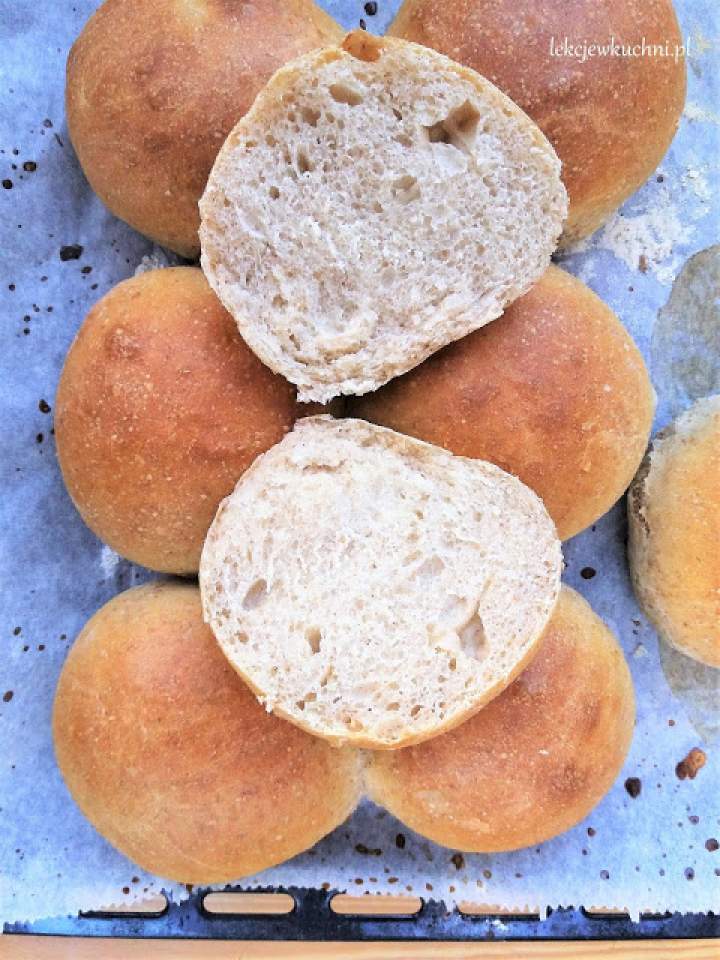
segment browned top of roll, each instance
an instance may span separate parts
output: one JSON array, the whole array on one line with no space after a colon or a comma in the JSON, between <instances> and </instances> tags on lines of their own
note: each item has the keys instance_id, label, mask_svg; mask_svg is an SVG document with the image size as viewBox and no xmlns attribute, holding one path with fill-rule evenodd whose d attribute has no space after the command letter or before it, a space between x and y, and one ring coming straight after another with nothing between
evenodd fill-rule
<instances>
[{"instance_id":1,"label":"browned top of roll","mask_svg":"<svg viewBox=\"0 0 720 960\"><path fill-rule=\"evenodd\" d=\"M720 668L720 394L699 400L657 436L633 484L628 498L629 538L631 573L638 600L664 639L686 654L709 666Z\"/></svg>"},{"instance_id":2,"label":"browned top of roll","mask_svg":"<svg viewBox=\"0 0 720 960\"><path fill-rule=\"evenodd\" d=\"M675 133L685 100L686 68L682 53L675 59L676 47L683 42L671 0L434 0L406 0L388 32L434 48L485 75L513 99L534 119L554 146L563 164L563 177L571 202L564 235L566 243L592 232L653 172L665 153ZM631 55L589 54L583 62L582 44L609 47L613 38L618 48L659 45L669 53ZM577 56L558 55L550 50L564 49L565 38L580 49Z\"/></svg>"},{"instance_id":3,"label":"browned top of roll","mask_svg":"<svg viewBox=\"0 0 720 960\"><path fill-rule=\"evenodd\" d=\"M97 535L123 556L157 570L184 574L197 572L202 543L219 503L254 459L283 437L296 420L295 388L266 368L245 345L234 322L210 289L199 268L181 267L147 272L117 285L90 310L67 357L57 392L55 424L58 454L67 489L84 519Z\"/></svg>"},{"instance_id":4,"label":"browned top of roll","mask_svg":"<svg viewBox=\"0 0 720 960\"><path fill-rule=\"evenodd\" d=\"M89 20L70 52L67 68L66 107L70 136L90 185L112 212L154 240L190 258L198 254L199 201L215 158L227 134L248 109L260 88L284 62L312 49L339 41L342 29L311 0L255 0L251 3L232 0L106 0Z\"/></svg>"},{"instance_id":5,"label":"browned top of roll","mask_svg":"<svg viewBox=\"0 0 720 960\"><path fill-rule=\"evenodd\" d=\"M642 356L616 315L583 282L552 266L530 292L512 304L499 319L432 356L419 367L373 394L350 401L349 409L355 415L439 445L459 455L488 460L516 475L542 497L563 539L573 536L603 515L627 488L645 452L653 417L655 396Z\"/></svg>"},{"instance_id":6,"label":"browned top of roll","mask_svg":"<svg viewBox=\"0 0 720 960\"><path fill-rule=\"evenodd\" d=\"M416 831L438 843L464 851L493 852L531 846L567 830L585 817L606 793L620 771L632 737L634 718L634 695L630 675L621 650L613 635L578 594L565 587L533 663L497 698L457 729L417 746L369 755L367 776L371 797Z\"/></svg>"},{"instance_id":7,"label":"browned top of roll","mask_svg":"<svg viewBox=\"0 0 720 960\"><path fill-rule=\"evenodd\" d=\"M358 755L334 748L266 712L228 664L202 620L197 587L164 583L137 588L117 596L90 620L72 647L60 678L54 707L53 729L57 759L66 784L83 813L113 845L148 871L179 881L203 884L233 880L276 864L311 846L349 815L359 796Z\"/></svg>"}]
</instances>

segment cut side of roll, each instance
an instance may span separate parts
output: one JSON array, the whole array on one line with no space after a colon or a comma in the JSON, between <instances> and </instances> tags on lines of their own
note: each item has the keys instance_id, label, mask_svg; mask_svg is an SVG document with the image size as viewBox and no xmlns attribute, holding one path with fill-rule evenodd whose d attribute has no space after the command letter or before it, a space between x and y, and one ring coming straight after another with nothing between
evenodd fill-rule
<instances>
[{"instance_id":1,"label":"cut side of roll","mask_svg":"<svg viewBox=\"0 0 720 960\"><path fill-rule=\"evenodd\" d=\"M423 740L457 724L497 695L530 659L553 610L559 590L561 551L554 527L540 499L513 476L486 462L457 458L439 448L357 420L316 417L300 421L291 434L255 462L221 506L208 535L201 559L200 578L204 615L230 662L270 709L320 737L375 748L391 748Z\"/></svg>"},{"instance_id":2,"label":"cut side of roll","mask_svg":"<svg viewBox=\"0 0 720 960\"><path fill-rule=\"evenodd\" d=\"M544 135L512 101L478 74L429 49L401 40L371 37L362 32L349 34L343 45L304 55L278 71L228 138L214 166L200 204L202 264L210 282L235 319L246 342L268 366L297 385L299 399L325 401L339 394L364 394L413 367L436 350L496 318L543 273L560 233L567 206L558 159Z\"/></svg>"}]
</instances>

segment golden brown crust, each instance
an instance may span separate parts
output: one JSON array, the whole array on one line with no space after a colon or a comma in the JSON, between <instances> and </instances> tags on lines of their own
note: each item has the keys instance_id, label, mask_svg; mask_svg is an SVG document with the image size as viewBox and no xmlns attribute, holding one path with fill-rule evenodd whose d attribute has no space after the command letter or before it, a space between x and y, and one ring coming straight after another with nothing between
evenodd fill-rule
<instances>
[{"instance_id":1,"label":"golden brown crust","mask_svg":"<svg viewBox=\"0 0 720 960\"><path fill-rule=\"evenodd\" d=\"M157 583L119 594L90 620L73 645L60 678L54 708L53 729L57 759L66 783L83 813L110 842L146 870L178 881L202 884L229 881L264 869L307 849L349 815L359 796L359 762L356 753L338 750L267 713L231 669L202 620L198 588L187 585Z\"/></svg>"},{"instance_id":2,"label":"golden brown crust","mask_svg":"<svg viewBox=\"0 0 720 960\"><path fill-rule=\"evenodd\" d=\"M709 666L720 668L720 395L699 402L656 438L631 488L628 499L630 566L636 594L645 611L665 640L689 656Z\"/></svg>"},{"instance_id":3,"label":"golden brown crust","mask_svg":"<svg viewBox=\"0 0 720 960\"><path fill-rule=\"evenodd\" d=\"M485 75L520 105L545 133L563 162L563 178L570 197L570 211L563 239L567 244L596 230L619 205L645 181L663 157L675 133L685 100L686 70L682 55L675 62L675 48L683 42L671 0L575 0L571 4L561 0L405 0L388 33L430 46ZM584 60L550 55L551 39L557 48L566 37L572 45L585 42L607 45L613 37L618 45L668 44L669 56L592 56Z\"/></svg>"},{"instance_id":4,"label":"golden brown crust","mask_svg":"<svg viewBox=\"0 0 720 960\"><path fill-rule=\"evenodd\" d=\"M413 829L436 842L464 851L490 852L515 849L542 842L574 826L600 801L619 773L631 741L634 722L634 695L629 671L616 639L583 599L566 586L533 663L500 696L456 730L410 749L368 755L366 775L371 797Z\"/></svg>"},{"instance_id":5,"label":"golden brown crust","mask_svg":"<svg viewBox=\"0 0 720 960\"><path fill-rule=\"evenodd\" d=\"M488 460L513 473L542 497L563 541L579 532L607 511L628 486L646 449L654 411L654 393L641 354L613 312L585 285L556 267L551 267L529 292L511 305L499 319L432 356L419 367L373 394L349 401L349 413L447 448L458 455Z\"/></svg>"},{"instance_id":6,"label":"golden brown crust","mask_svg":"<svg viewBox=\"0 0 720 960\"><path fill-rule=\"evenodd\" d=\"M70 136L90 185L112 212L154 240L188 257L198 256L198 204L214 159L228 132L251 105L258 91L280 65L305 52L340 40L342 29L311 0L254 0L253 4L227 0L106 0L90 19L70 52L67 68L66 106Z\"/></svg>"},{"instance_id":7,"label":"golden brown crust","mask_svg":"<svg viewBox=\"0 0 720 960\"><path fill-rule=\"evenodd\" d=\"M294 386L265 368L241 339L234 321L212 293L199 268L181 267L143 273L116 286L89 312L66 359L57 393L55 425L59 461L68 491L90 529L120 554L153 569L182 574L196 573L203 541L218 505L257 456L281 439L297 419Z\"/></svg>"}]
</instances>

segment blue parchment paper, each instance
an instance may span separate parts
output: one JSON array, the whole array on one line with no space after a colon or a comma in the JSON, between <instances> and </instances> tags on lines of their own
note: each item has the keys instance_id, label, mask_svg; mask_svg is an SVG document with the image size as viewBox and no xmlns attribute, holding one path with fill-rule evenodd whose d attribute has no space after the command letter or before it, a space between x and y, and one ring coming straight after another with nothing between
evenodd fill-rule
<instances>
[{"instance_id":1,"label":"blue parchment paper","mask_svg":"<svg viewBox=\"0 0 720 960\"><path fill-rule=\"evenodd\" d=\"M87 310L101 295L144 263L165 264L174 260L110 215L88 188L70 145L63 110L64 65L69 47L97 3L87 0L66 4L18 0L0 5L0 216L2 271L0 293L0 920L19 921L66 914L164 890L179 900L186 890L145 874L108 845L81 816L64 788L53 758L50 724L53 691L68 648L87 618L115 593L153 576L105 548L82 523L65 493L56 461L53 433L54 394L63 358ZM720 907L720 852L711 841L720 837L720 750L717 707L718 675L661 646L633 600L626 568L624 503L565 546L566 581L582 592L618 635L630 664L638 694L638 724L631 752L615 787L583 824L540 847L511 854L457 858L418 837L369 803L315 849L248 882L318 886L323 883L357 892L391 891L515 908L586 904L641 910L706 911ZM677 138L657 173L600 232L561 259L562 266L581 277L611 305L633 334L648 361L659 398L656 428L699 396L720 390L720 271L718 173L720 150L720 43L715 0L682 0L677 4L685 38L690 40L688 101ZM364 17L369 30L382 33L397 7L397 0L380 0L377 16L366 15L360 2L328 0L324 5L348 28ZM707 763L694 780L678 780L674 767L694 746L705 750ZM641 794L633 800L622 784L628 776L642 780Z\"/></svg>"}]
</instances>

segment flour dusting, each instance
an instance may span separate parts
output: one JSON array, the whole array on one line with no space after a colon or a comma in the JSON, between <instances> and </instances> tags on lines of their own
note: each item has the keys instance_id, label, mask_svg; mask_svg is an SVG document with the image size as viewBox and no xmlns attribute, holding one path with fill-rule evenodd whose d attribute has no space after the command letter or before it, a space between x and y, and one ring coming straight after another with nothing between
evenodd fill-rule
<instances>
[{"instance_id":1,"label":"flour dusting","mask_svg":"<svg viewBox=\"0 0 720 960\"><path fill-rule=\"evenodd\" d=\"M104 577L107 581L114 576L118 565L121 561L120 556L107 546L103 544L100 555L100 566Z\"/></svg>"},{"instance_id":2,"label":"flour dusting","mask_svg":"<svg viewBox=\"0 0 720 960\"><path fill-rule=\"evenodd\" d=\"M160 269L179 265L183 262L180 258L154 243L151 253L143 256L139 264L135 269L134 274L136 276L151 270Z\"/></svg>"}]
</instances>

